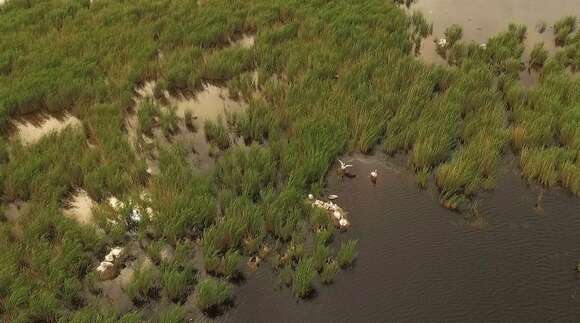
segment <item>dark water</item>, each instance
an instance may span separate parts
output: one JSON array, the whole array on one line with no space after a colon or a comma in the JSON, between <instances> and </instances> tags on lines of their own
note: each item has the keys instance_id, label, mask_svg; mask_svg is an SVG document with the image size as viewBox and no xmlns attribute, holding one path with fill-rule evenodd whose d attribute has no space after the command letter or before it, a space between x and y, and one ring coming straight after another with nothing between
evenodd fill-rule
<instances>
[{"instance_id":1,"label":"dark water","mask_svg":"<svg viewBox=\"0 0 580 323\"><path fill-rule=\"evenodd\" d=\"M432 321L441 322L525 321L541 322L550 321L580 321L580 279L575 270L576 262L580 260L580 200L558 190L545 192L542 199L543 212L535 209L539 188L527 188L510 161L505 164L496 190L481 197L479 203L480 217L476 218L445 210L438 205L436 192L418 190L410 173L399 167L391 167L377 156L369 159L353 158L358 178L341 182L333 176L329 179L329 192L340 196L338 203L349 211L353 226L349 232L340 235L339 239L359 238L359 257L355 268L340 274L334 285L317 289L319 294L313 300L297 302L287 290L275 290L276 277L269 268L263 268L236 291L236 306L218 320L231 322L402 322ZM379 168L379 182L375 188L366 175L374 168Z\"/></svg>"}]
</instances>

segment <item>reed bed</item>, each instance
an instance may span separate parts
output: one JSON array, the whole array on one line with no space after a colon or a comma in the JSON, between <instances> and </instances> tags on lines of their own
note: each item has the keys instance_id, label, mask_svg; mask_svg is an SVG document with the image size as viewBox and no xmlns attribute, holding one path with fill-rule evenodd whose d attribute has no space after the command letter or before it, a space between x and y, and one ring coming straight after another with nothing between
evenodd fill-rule
<instances>
[{"instance_id":1,"label":"reed bed","mask_svg":"<svg viewBox=\"0 0 580 323\"><path fill-rule=\"evenodd\" d=\"M172 262L157 257L153 273L138 272L128 291L137 305L149 306L157 301L177 304L155 319L182 318L180 303L195 292L198 309L206 312L224 308L233 293L227 280L237 280L248 257L259 257L272 264L283 283L298 297L311 296L318 276L323 284L331 283L340 269L355 265L357 241L342 242L340 250L333 250L334 229L327 216L312 208L304 197L322 192L327 173L340 154L356 150L367 153L380 146L387 154L408 153L410 167L423 187L433 177L446 207L459 208L480 191L494 187L499 162L509 146L519 155L523 176L547 186L561 185L580 195L580 146L579 83L567 74L580 68L580 38L573 18L565 18L554 28L562 47L551 58L538 46L529 65L541 71L540 84L528 90L519 85L526 28L515 24L483 45L461 41L461 27L452 25L444 34L448 42L444 55L452 67L428 66L413 57L433 28L419 12L408 16L394 3L377 0L355 2L343 0L302 2L274 0L203 2L157 0L116 2L107 0L67 2L47 0L32 2L9 0L0 13L0 79L0 183L5 200L26 200L33 210L21 217L23 232L16 236L11 223L0 221L0 319L8 321L95 321L103 319L141 322L140 310L127 314L113 313L99 305L92 269L110 246L138 241L174 247L177 254ZM195 94L206 83L229 86L230 92L250 103L247 111L231 120L203 125L207 138L222 150L214 168L206 173L193 166L189 152L176 142L158 149L159 174L151 177L126 138L125 119L136 104L137 89L155 80L154 96ZM82 129L69 129L51 135L28 147L10 139L12 118L40 112L54 113L67 111L82 120ZM145 218L130 235L127 223L107 224L107 216L128 217L107 209L105 200L112 195L126 200L147 188L154 216ZM83 227L63 216L60 210L68 196L81 187L97 202L98 225L106 234L98 235L95 227ZM172 138L179 122L174 111L146 103L137 111L141 132L147 134L156 121L167 137ZM254 47L232 46L230 42L244 34L256 35ZM194 268L192 240L200 242L203 268ZM233 145L230 139L240 135L249 146ZM304 243L314 236L314 248Z\"/></svg>"}]
</instances>

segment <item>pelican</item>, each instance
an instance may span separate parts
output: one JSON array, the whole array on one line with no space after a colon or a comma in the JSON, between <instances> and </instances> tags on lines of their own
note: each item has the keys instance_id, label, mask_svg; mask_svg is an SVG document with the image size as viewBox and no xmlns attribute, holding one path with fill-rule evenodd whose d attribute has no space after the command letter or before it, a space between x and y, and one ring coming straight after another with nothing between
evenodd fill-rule
<instances>
[{"instance_id":1,"label":"pelican","mask_svg":"<svg viewBox=\"0 0 580 323\"><path fill-rule=\"evenodd\" d=\"M443 37L443 38L438 39L437 44L439 47L444 48L446 47L448 42L447 43L447 39Z\"/></svg>"},{"instance_id":2,"label":"pelican","mask_svg":"<svg viewBox=\"0 0 580 323\"><path fill-rule=\"evenodd\" d=\"M374 170L370 172L370 177L372 182L375 183L376 183L376 181L378 177L378 171L379 170L375 169Z\"/></svg>"},{"instance_id":3,"label":"pelican","mask_svg":"<svg viewBox=\"0 0 580 323\"><path fill-rule=\"evenodd\" d=\"M136 208L134 208L130 214L130 217L131 221L136 222L140 222L142 220L142 216L140 210Z\"/></svg>"},{"instance_id":4,"label":"pelican","mask_svg":"<svg viewBox=\"0 0 580 323\"><path fill-rule=\"evenodd\" d=\"M339 163L340 163L340 167L342 171L346 171L347 168L352 167L353 167L353 165L344 163L342 160L338 159Z\"/></svg>"}]
</instances>

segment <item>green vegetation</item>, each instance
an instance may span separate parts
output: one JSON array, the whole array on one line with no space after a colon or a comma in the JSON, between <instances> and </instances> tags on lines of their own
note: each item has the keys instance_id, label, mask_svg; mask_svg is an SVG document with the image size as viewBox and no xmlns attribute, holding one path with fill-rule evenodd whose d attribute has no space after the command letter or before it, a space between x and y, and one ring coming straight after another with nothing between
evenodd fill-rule
<instances>
[{"instance_id":1,"label":"green vegetation","mask_svg":"<svg viewBox=\"0 0 580 323\"><path fill-rule=\"evenodd\" d=\"M494 188L499 161L510 147L518 154L524 178L549 186L560 185L580 196L580 143L579 82L567 72L580 70L580 37L573 17L557 22L555 32L562 46L552 58L537 46L529 65L541 67L539 85L526 89L517 82L522 65L526 27L514 25L482 45L462 41L462 27L452 26L444 33L448 42L444 55L451 67L426 65L414 57L433 28L419 12L408 16L403 9L384 1L318 1L254 0L251 5L239 0L193 1L153 0L135 1L9 1L0 12L0 130L0 179L3 201L24 200L32 209L18 220L19 232L11 222L0 220L0 321L143 321L138 312L122 316L102 308L93 270L112 245L146 245L156 267L137 271L126 291L137 305L149 306L153 297L180 304L194 292L200 309L210 311L232 297L231 287L221 279L238 279L245 256L260 256L266 245L271 247L270 261L281 279L300 298L311 294L317 274L323 284L332 282L339 269L354 265L357 241L343 242L337 253L330 246L335 230L327 215L304 202L307 193L321 193L329 169L339 155L357 150L367 154L380 145L387 154L404 153L421 186L433 175L444 205L454 209L468 203L479 191ZM230 92L248 102L247 111L230 119L203 124L207 139L222 151L213 169L203 172L192 165L191 152L169 139L167 145L154 145L149 157L159 163L159 174L151 177L128 140L125 120L136 110L140 133L149 134L156 126L170 139L177 135L179 119L175 109L162 100L165 95L193 95L207 83L228 86ZM82 120L82 127L63 130L26 147L10 138L10 119L32 113L67 111ZM79 225L61 214L66 200L81 187L99 204L95 211L96 227ZM142 203L155 211L128 233L127 210L113 211L105 200L112 195L126 201L148 190L152 200ZM135 107L136 89L155 80L154 96L159 102L146 101ZM255 46L248 48L230 45L243 34L255 35ZM194 267L193 241L200 242L203 268ZM161 247L167 245L175 249L175 260L162 258ZM184 314L174 306L164 320L179 321ZM232 145L234 137L241 136L249 146ZM192 115L185 114L185 126L194 130ZM210 276L195 286L197 271ZM305 243L314 236L314 246Z\"/></svg>"},{"instance_id":2,"label":"green vegetation","mask_svg":"<svg viewBox=\"0 0 580 323\"><path fill-rule=\"evenodd\" d=\"M206 137L208 141L222 150L229 148L230 144L230 139L228 131L222 119L220 118L215 122L211 120L207 120L204 125L204 129Z\"/></svg>"},{"instance_id":3,"label":"green vegetation","mask_svg":"<svg viewBox=\"0 0 580 323\"><path fill-rule=\"evenodd\" d=\"M152 299L158 298L161 285L161 281L159 273L155 268L148 268L146 269L138 269L134 272L133 277L127 289L127 293L134 303L138 305L142 305Z\"/></svg>"},{"instance_id":4,"label":"green vegetation","mask_svg":"<svg viewBox=\"0 0 580 323\"><path fill-rule=\"evenodd\" d=\"M561 19L555 23L554 28L554 33L556 45L560 46L564 46L569 42L569 38L576 29L577 18L573 16L568 16Z\"/></svg>"},{"instance_id":5,"label":"green vegetation","mask_svg":"<svg viewBox=\"0 0 580 323\"><path fill-rule=\"evenodd\" d=\"M333 260L325 264L320 275L321 282L324 284L330 284L334 281L336 274L340 271L340 267L336 261Z\"/></svg>"},{"instance_id":6,"label":"green vegetation","mask_svg":"<svg viewBox=\"0 0 580 323\"><path fill-rule=\"evenodd\" d=\"M337 255L337 260L340 267L348 267L353 265L356 259L357 255L356 249L358 242L357 240L350 240L342 243Z\"/></svg>"},{"instance_id":7,"label":"green vegetation","mask_svg":"<svg viewBox=\"0 0 580 323\"><path fill-rule=\"evenodd\" d=\"M209 311L218 307L224 304L231 299L232 295L231 288L229 284L225 282L212 278L207 278L199 283L196 289L197 290L196 297L196 304L199 309L203 311Z\"/></svg>"},{"instance_id":8,"label":"green vegetation","mask_svg":"<svg viewBox=\"0 0 580 323\"><path fill-rule=\"evenodd\" d=\"M312 260L307 258L302 258L298 263L296 267L292 281L292 289L294 293L297 297L303 298L308 296L312 291L312 283L316 273Z\"/></svg>"},{"instance_id":9,"label":"green vegetation","mask_svg":"<svg viewBox=\"0 0 580 323\"><path fill-rule=\"evenodd\" d=\"M529 66L533 69L539 69L543 67L545 63L548 58L548 53L547 49L544 48L544 44L542 43L537 43L533 48L530 54Z\"/></svg>"},{"instance_id":10,"label":"green vegetation","mask_svg":"<svg viewBox=\"0 0 580 323\"><path fill-rule=\"evenodd\" d=\"M155 103L150 100L145 100L141 105L138 110L137 114L139 125L139 131L144 134L151 136L152 134L152 130L155 124L155 118L159 116L159 108L155 104Z\"/></svg>"}]
</instances>

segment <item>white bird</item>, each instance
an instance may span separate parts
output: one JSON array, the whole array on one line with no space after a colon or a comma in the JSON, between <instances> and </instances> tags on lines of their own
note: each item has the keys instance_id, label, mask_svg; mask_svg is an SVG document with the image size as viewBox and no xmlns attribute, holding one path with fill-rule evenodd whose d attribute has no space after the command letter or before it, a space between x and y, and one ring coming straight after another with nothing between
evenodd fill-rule
<instances>
[{"instance_id":1,"label":"white bird","mask_svg":"<svg viewBox=\"0 0 580 323\"><path fill-rule=\"evenodd\" d=\"M339 160L341 170L343 170L343 171L350 167L353 167L353 165L344 163L342 160L338 159L338 162Z\"/></svg>"},{"instance_id":2,"label":"white bird","mask_svg":"<svg viewBox=\"0 0 580 323\"><path fill-rule=\"evenodd\" d=\"M140 222L142 218L141 212L137 209L135 207L130 214L130 219L134 222Z\"/></svg>"},{"instance_id":3,"label":"white bird","mask_svg":"<svg viewBox=\"0 0 580 323\"><path fill-rule=\"evenodd\" d=\"M378 172L376 168L375 170L371 171L370 174L370 178L373 183L373 184L377 184L376 183L378 176Z\"/></svg>"},{"instance_id":4,"label":"white bird","mask_svg":"<svg viewBox=\"0 0 580 323\"><path fill-rule=\"evenodd\" d=\"M332 194L328 196L329 201L330 200L334 200L338 198L338 196L334 194Z\"/></svg>"},{"instance_id":5,"label":"white bird","mask_svg":"<svg viewBox=\"0 0 580 323\"><path fill-rule=\"evenodd\" d=\"M447 39L445 38L440 38L437 42L438 46L442 48L445 48L447 45Z\"/></svg>"}]
</instances>

